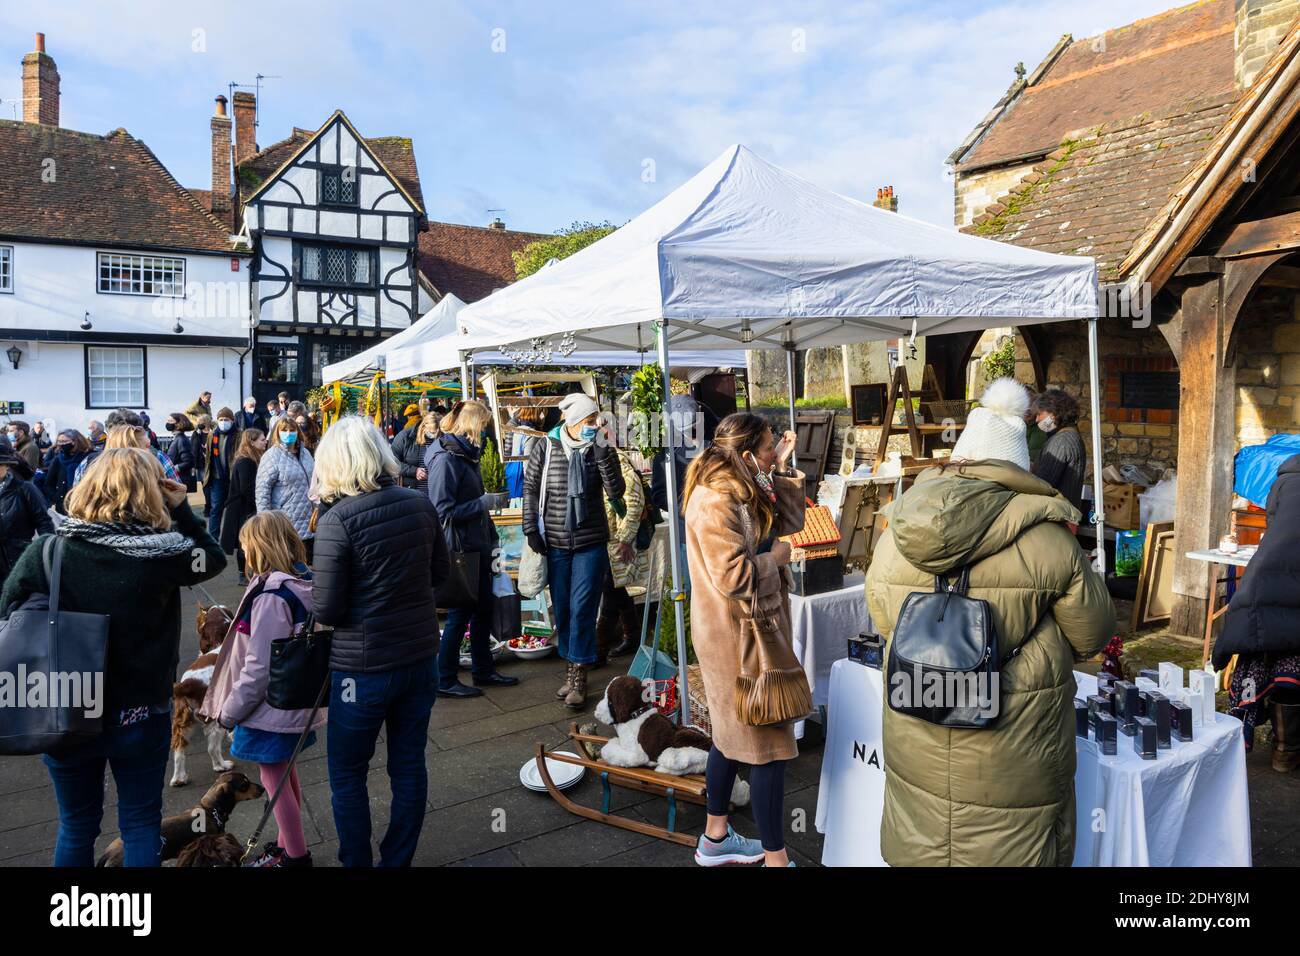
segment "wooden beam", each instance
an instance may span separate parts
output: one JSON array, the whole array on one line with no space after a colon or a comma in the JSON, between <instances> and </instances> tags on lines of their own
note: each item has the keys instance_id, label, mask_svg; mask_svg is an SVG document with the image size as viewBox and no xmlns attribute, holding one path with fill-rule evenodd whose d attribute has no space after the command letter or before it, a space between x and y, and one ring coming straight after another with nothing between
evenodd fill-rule
<instances>
[{"instance_id":1,"label":"wooden beam","mask_svg":"<svg viewBox=\"0 0 1300 956\"><path fill-rule=\"evenodd\" d=\"M1233 226L1226 239L1216 252L1218 258L1238 258L1300 249L1300 211L1282 214L1265 219L1242 223Z\"/></svg>"},{"instance_id":2,"label":"wooden beam","mask_svg":"<svg viewBox=\"0 0 1300 956\"><path fill-rule=\"evenodd\" d=\"M1211 274L1222 274L1224 270L1224 264L1223 260L1210 256L1194 256L1185 260L1175 273L1177 277L1195 276Z\"/></svg>"}]
</instances>

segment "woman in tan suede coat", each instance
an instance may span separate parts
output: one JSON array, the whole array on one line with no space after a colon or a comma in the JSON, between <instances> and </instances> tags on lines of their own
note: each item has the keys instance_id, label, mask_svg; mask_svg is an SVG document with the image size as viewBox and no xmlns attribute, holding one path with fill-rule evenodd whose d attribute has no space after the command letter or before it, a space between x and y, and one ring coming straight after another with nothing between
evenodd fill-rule
<instances>
[{"instance_id":1,"label":"woman in tan suede coat","mask_svg":"<svg viewBox=\"0 0 1300 956\"><path fill-rule=\"evenodd\" d=\"M951 577L969 566L969 596L989 602L1003 658L1015 651L999 674L999 717L990 729L951 729L885 708L883 740L887 773L881 839L883 858L893 866L1069 866L1074 852L1075 811L1074 664L1097 653L1114 633L1114 609L1102 576L1096 573L1068 527L1080 514L1050 485L1009 461L983 459L927 470L888 511L890 526L876 548L866 581L867 604L874 626L891 641L902 602L913 592L934 590L936 575Z\"/></svg>"},{"instance_id":2,"label":"woman in tan suede coat","mask_svg":"<svg viewBox=\"0 0 1300 956\"><path fill-rule=\"evenodd\" d=\"M740 667L741 625L756 601L766 606L788 641L792 630L788 598L790 546L776 538L802 529L804 518L804 476L788 466L794 451L794 435L788 431L778 445L765 419L741 412L727 417L719 424L712 445L690 464L683 494L687 553L691 584L690 607L692 641L700 665L709 706L713 740L707 768L708 822L695 859L701 863L766 861L767 865L785 866L783 806L784 764L798 754L792 727L753 727L738 722L733 699ZM728 825L728 799L739 763L751 764L750 783L754 813L762 843L737 837ZM734 852L718 853L725 844Z\"/></svg>"}]
</instances>

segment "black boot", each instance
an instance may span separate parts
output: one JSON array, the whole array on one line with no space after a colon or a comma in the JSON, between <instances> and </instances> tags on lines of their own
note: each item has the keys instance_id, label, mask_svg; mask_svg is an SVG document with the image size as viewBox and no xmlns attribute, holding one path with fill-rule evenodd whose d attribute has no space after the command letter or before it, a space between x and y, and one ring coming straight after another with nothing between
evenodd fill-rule
<instances>
[{"instance_id":1,"label":"black boot","mask_svg":"<svg viewBox=\"0 0 1300 956\"><path fill-rule=\"evenodd\" d=\"M610 649L614 642L618 626L618 619L615 613L607 609L607 603L602 603L596 624L596 661L589 667L598 668L606 665L610 654Z\"/></svg>"},{"instance_id":2,"label":"black boot","mask_svg":"<svg viewBox=\"0 0 1300 956\"><path fill-rule=\"evenodd\" d=\"M1287 704L1275 700L1270 702L1270 708L1273 727L1274 748L1272 755L1272 766L1275 771L1286 773L1295 769L1300 763L1300 704Z\"/></svg>"},{"instance_id":3,"label":"black boot","mask_svg":"<svg viewBox=\"0 0 1300 956\"><path fill-rule=\"evenodd\" d=\"M618 658L634 652L638 648L640 640L641 616L638 612L634 602L629 601L619 612L619 622L621 626L622 638L617 645L612 648L609 653L609 658Z\"/></svg>"}]
</instances>

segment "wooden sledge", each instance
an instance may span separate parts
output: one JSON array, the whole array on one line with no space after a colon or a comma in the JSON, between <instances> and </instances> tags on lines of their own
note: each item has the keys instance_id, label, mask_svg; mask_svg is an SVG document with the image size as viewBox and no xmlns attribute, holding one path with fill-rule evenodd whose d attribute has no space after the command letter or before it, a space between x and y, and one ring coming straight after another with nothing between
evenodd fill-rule
<instances>
[{"instance_id":1,"label":"wooden sledge","mask_svg":"<svg viewBox=\"0 0 1300 956\"><path fill-rule=\"evenodd\" d=\"M549 794L563 808L574 815L693 848L698 839L676 830L677 800L705 806L706 779L701 775L680 776L663 773L647 768L616 767L603 761L546 750L545 745L539 742L536 746L536 766ZM546 758L577 765L598 773L602 788L602 804L599 810L577 804L556 787L547 769ZM666 828L615 815L610 810L613 785L665 797L668 803L668 818ZM576 722L570 724L568 736L580 752L585 753L584 743L605 744L609 738L581 733Z\"/></svg>"}]
</instances>

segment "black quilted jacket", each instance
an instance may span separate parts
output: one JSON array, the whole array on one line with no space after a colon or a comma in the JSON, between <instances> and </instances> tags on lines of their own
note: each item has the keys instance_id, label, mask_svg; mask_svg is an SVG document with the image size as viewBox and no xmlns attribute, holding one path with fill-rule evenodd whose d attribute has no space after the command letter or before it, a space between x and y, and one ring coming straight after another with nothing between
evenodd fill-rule
<instances>
[{"instance_id":1,"label":"black quilted jacket","mask_svg":"<svg viewBox=\"0 0 1300 956\"><path fill-rule=\"evenodd\" d=\"M315 535L312 596L316 620L335 628L330 663L333 671L380 672L405 666L436 654L439 642L435 593L448 574L448 556L436 512L426 497L385 477L377 490L342 499L320 514Z\"/></svg>"},{"instance_id":2,"label":"black quilted jacket","mask_svg":"<svg viewBox=\"0 0 1300 956\"><path fill-rule=\"evenodd\" d=\"M622 499L626 491L617 455L611 447L595 444L585 452L587 513L585 521L572 532L565 529L568 487L568 464L560 440L549 436L546 440L532 442L525 467L522 528L525 536L538 530L538 511L546 451L550 447L550 464L546 476L545 510L542 518L548 547L573 550L609 542L609 533L604 504L606 496L612 500Z\"/></svg>"}]
</instances>

